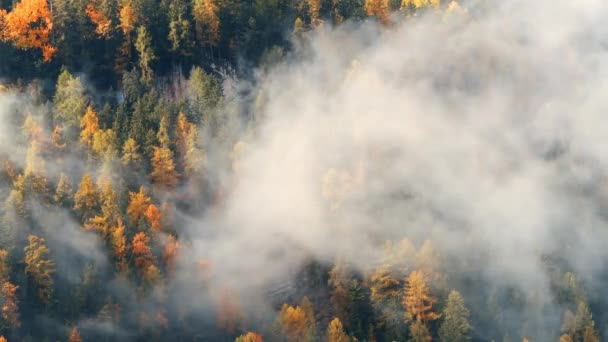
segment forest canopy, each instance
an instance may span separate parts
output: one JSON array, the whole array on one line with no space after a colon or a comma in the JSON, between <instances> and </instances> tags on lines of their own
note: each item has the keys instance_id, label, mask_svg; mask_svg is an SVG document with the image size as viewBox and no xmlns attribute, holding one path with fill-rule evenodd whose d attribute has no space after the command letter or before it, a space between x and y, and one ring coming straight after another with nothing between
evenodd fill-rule
<instances>
[{"instance_id":1,"label":"forest canopy","mask_svg":"<svg viewBox=\"0 0 608 342\"><path fill-rule=\"evenodd\" d=\"M326 341L330 342L381 341L530 341L593 342L608 338L608 298L604 288L608 278L607 155L604 151L608 31L604 29L608 10L603 1L371 0L0 0L0 341Z\"/></svg>"}]
</instances>

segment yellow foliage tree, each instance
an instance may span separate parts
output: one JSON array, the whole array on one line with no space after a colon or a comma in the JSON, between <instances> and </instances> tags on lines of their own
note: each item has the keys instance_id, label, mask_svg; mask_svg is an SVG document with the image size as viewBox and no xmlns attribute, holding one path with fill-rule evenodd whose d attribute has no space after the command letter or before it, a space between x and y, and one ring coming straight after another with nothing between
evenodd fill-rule
<instances>
[{"instance_id":1,"label":"yellow foliage tree","mask_svg":"<svg viewBox=\"0 0 608 342\"><path fill-rule=\"evenodd\" d=\"M98 195L97 191L96 186L91 177L88 173L85 173L82 179L78 190L74 196L74 203L75 201L74 209L80 211L85 217L92 216L94 210L98 205Z\"/></svg>"},{"instance_id":2,"label":"yellow foliage tree","mask_svg":"<svg viewBox=\"0 0 608 342\"><path fill-rule=\"evenodd\" d=\"M95 25L95 33L101 37L107 39L109 39L112 28L112 23L110 19L101 11L97 9L98 5L97 1L91 2L93 3L88 4L85 10L87 15L90 19Z\"/></svg>"},{"instance_id":3,"label":"yellow foliage tree","mask_svg":"<svg viewBox=\"0 0 608 342\"><path fill-rule=\"evenodd\" d=\"M413 271L406 280L405 292L402 303L405 310L405 323L414 323L418 321L424 324L439 318L440 314L433 312L432 307L436 300L436 299L429 294L429 290L422 272L418 271Z\"/></svg>"},{"instance_id":4,"label":"yellow foliage tree","mask_svg":"<svg viewBox=\"0 0 608 342\"><path fill-rule=\"evenodd\" d=\"M19 316L19 301L16 295L16 290L20 287L14 285L8 281L4 281L0 290L3 300L1 311L1 315L4 321L11 328L19 328L21 324Z\"/></svg>"},{"instance_id":5,"label":"yellow foliage tree","mask_svg":"<svg viewBox=\"0 0 608 342\"><path fill-rule=\"evenodd\" d=\"M179 175L175 169L175 164L173 160L173 152L167 147L154 147L154 154L151 161L152 165L152 171L150 174L150 178L155 184L168 189L174 188L176 186Z\"/></svg>"},{"instance_id":6,"label":"yellow foliage tree","mask_svg":"<svg viewBox=\"0 0 608 342\"><path fill-rule=\"evenodd\" d=\"M194 0L193 9L193 14L195 21L195 26L197 37L203 44L214 46L220 41L220 22L218 14L219 10L219 6L217 5L216 0Z\"/></svg>"},{"instance_id":7,"label":"yellow foliage tree","mask_svg":"<svg viewBox=\"0 0 608 342\"><path fill-rule=\"evenodd\" d=\"M347 334L344 331L343 325L339 318L334 318L329 324L327 331L327 336L326 338L327 342L350 342L351 340Z\"/></svg>"},{"instance_id":8,"label":"yellow foliage tree","mask_svg":"<svg viewBox=\"0 0 608 342\"><path fill-rule=\"evenodd\" d=\"M151 200L143 186L141 186L138 192L129 192L129 203L127 207L127 214L133 224L137 224L141 219L145 217L146 210L147 210L151 203Z\"/></svg>"},{"instance_id":9,"label":"yellow foliage tree","mask_svg":"<svg viewBox=\"0 0 608 342\"><path fill-rule=\"evenodd\" d=\"M93 145L93 139L95 134L99 129L99 123L97 115L93 108L89 105L84 115L81 120L80 125L81 130L80 135L80 140L85 146L90 147Z\"/></svg>"},{"instance_id":10,"label":"yellow foliage tree","mask_svg":"<svg viewBox=\"0 0 608 342\"><path fill-rule=\"evenodd\" d=\"M263 342L263 340L262 336L253 332L248 332L236 338L234 342Z\"/></svg>"},{"instance_id":11,"label":"yellow foliage tree","mask_svg":"<svg viewBox=\"0 0 608 342\"><path fill-rule=\"evenodd\" d=\"M388 0L365 0L365 10L368 16L374 16L384 25L388 25L389 21L389 5Z\"/></svg>"},{"instance_id":12,"label":"yellow foliage tree","mask_svg":"<svg viewBox=\"0 0 608 342\"><path fill-rule=\"evenodd\" d=\"M55 271L54 267L55 263L49 258L49 251L45 243L45 239L34 235L29 235L28 240L29 244L24 248L25 256L24 260L26 265L25 272L32 277L38 288L38 298L44 303L48 303L53 293L53 284L52 275Z\"/></svg>"}]
</instances>

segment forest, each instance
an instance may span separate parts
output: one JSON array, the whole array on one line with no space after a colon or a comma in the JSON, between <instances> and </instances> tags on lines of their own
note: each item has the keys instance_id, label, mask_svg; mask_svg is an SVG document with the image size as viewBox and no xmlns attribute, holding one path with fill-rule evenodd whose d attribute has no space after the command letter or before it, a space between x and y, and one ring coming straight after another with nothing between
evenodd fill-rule
<instances>
[{"instance_id":1,"label":"forest","mask_svg":"<svg viewBox=\"0 0 608 342\"><path fill-rule=\"evenodd\" d=\"M608 98L608 3L602 0L542 0L538 1L444 0L0 0L0 341L102 341L467 342L597 342L608 338L608 147L606 138Z\"/></svg>"}]
</instances>

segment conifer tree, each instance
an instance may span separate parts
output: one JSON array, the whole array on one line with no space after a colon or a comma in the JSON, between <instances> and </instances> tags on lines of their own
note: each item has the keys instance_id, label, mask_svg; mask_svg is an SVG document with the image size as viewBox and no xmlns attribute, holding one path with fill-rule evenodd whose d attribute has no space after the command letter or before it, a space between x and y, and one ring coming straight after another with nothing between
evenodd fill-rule
<instances>
[{"instance_id":1,"label":"conifer tree","mask_svg":"<svg viewBox=\"0 0 608 342\"><path fill-rule=\"evenodd\" d=\"M449 295L447 304L443 312L443 321L440 327L439 333L440 341L443 342L465 342L470 339L469 335L470 325L468 320L469 316L469 310L465 307L463 298L458 291L452 290Z\"/></svg>"},{"instance_id":2,"label":"conifer tree","mask_svg":"<svg viewBox=\"0 0 608 342\"><path fill-rule=\"evenodd\" d=\"M53 282L52 275L55 271L54 267L55 263L50 258L48 249L45 243L45 239L34 235L28 235L28 246L24 247L25 256L24 261L26 265L25 270L26 274L32 277L38 291L38 297L43 303L47 304L51 299L53 292Z\"/></svg>"}]
</instances>

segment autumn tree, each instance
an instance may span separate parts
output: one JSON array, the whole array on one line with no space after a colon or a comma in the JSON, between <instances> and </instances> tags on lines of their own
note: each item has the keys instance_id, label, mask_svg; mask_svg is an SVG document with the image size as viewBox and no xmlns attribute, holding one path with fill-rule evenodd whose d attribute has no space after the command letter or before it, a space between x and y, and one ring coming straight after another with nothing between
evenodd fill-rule
<instances>
[{"instance_id":1,"label":"autumn tree","mask_svg":"<svg viewBox=\"0 0 608 342\"><path fill-rule=\"evenodd\" d=\"M125 234L125 227L120 217L112 231L111 244L115 261L115 265L118 272L119 273L125 274L127 270L126 254L127 250L127 242Z\"/></svg>"},{"instance_id":2,"label":"autumn tree","mask_svg":"<svg viewBox=\"0 0 608 342\"><path fill-rule=\"evenodd\" d=\"M1 315L3 324L5 328L10 329L18 329L21 325L19 310L19 301L16 292L19 286L14 285L6 279L2 283L0 290L1 300Z\"/></svg>"},{"instance_id":3,"label":"autumn tree","mask_svg":"<svg viewBox=\"0 0 608 342\"><path fill-rule=\"evenodd\" d=\"M54 267L55 263L49 258L49 251L45 243L45 239L34 235L29 235L28 240L29 244L24 248L25 256L24 260L26 265L25 272L30 276L31 276L38 290L38 297L45 304L49 302L53 292L53 282L52 275L55 271Z\"/></svg>"},{"instance_id":4,"label":"autumn tree","mask_svg":"<svg viewBox=\"0 0 608 342\"><path fill-rule=\"evenodd\" d=\"M95 210L98 206L99 202L97 190L96 186L91 177L88 173L85 173L82 179L78 189L74 196L74 209L80 212L83 217L88 217L93 215Z\"/></svg>"},{"instance_id":5,"label":"autumn tree","mask_svg":"<svg viewBox=\"0 0 608 342\"><path fill-rule=\"evenodd\" d=\"M150 204L144 215L146 219L146 220L152 229L157 232L160 232L162 228L161 225L161 219L162 219L160 211L156 205L152 204Z\"/></svg>"},{"instance_id":6,"label":"autumn tree","mask_svg":"<svg viewBox=\"0 0 608 342\"><path fill-rule=\"evenodd\" d=\"M127 207L127 214L133 224L138 224L145 216L145 214L151 203L151 200L143 186L141 186L138 192L129 192L129 203Z\"/></svg>"},{"instance_id":7,"label":"autumn tree","mask_svg":"<svg viewBox=\"0 0 608 342\"><path fill-rule=\"evenodd\" d=\"M68 339L68 342L82 342L82 339L80 335L79 330L75 327L73 327L70 332Z\"/></svg>"},{"instance_id":8,"label":"autumn tree","mask_svg":"<svg viewBox=\"0 0 608 342\"><path fill-rule=\"evenodd\" d=\"M162 187L166 189L173 189L177 184L179 175L175 169L175 165L173 159L173 152L167 147L154 147L154 154L151 161L152 163L152 171L150 174L150 178L154 183L154 184Z\"/></svg>"},{"instance_id":9,"label":"autumn tree","mask_svg":"<svg viewBox=\"0 0 608 342\"><path fill-rule=\"evenodd\" d=\"M253 332L248 332L244 334L237 337L234 342L263 342L263 340L262 336Z\"/></svg>"},{"instance_id":10,"label":"autumn tree","mask_svg":"<svg viewBox=\"0 0 608 342\"><path fill-rule=\"evenodd\" d=\"M282 334L290 341L307 341L311 336L310 321L308 316L304 310L299 306L291 306L285 303L282 307L277 319L277 323Z\"/></svg>"},{"instance_id":11,"label":"autumn tree","mask_svg":"<svg viewBox=\"0 0 608 342\"><path fill-rule=\"evenodd\" d=\"M95 33L100 37L106 39L110 38L111 33L112 29L112 21L106 13L105 14L100 5L101 5L101 1L93 1L87 5L86 10L85 8L86 13L90 19L95 25Z\"/></svg>"},{"instance_id":12,"label":"autumn tree","mask_svg":"<svg viewBox=\"0 0 608 342\"><path fill-rule=\"evenodd\" d=\"M53 21L51 11L46 0L21 0L15 4L11 12L7 13L4 11L0 10L0 41L11 42L16 48L25 50L32 49L41 49L44 61L49 62L57 50L50 42L51 34L53 27Z\"/></svg>"},{"instance_id":13,"label":"autumn tree","mask_svg":"<svg viewBox=\"0 0 608 342\"><path fill-rule=\"evenodd\" d=\"M143 232L138 232L134 237L131 244L131 249L134 256L135 257L134 262L139 271L142 275L148 272L148 268L155 265L156 259L152 252L150 245L150 238Z\"/></svg>"},{"instance_id":14,"label":"autumn tree","mask_svg":"<svg viewBox=\"0 0 608 342\"><path fill-rule=\"evenodd\" d=\"M189 177L193 175L202 173L202 169L204 168L205 160L204 150L198 146L198 131L196 125L189 122L185 114L183 113L179 113L176 128L176 147L179 157L179 163L184 172L185 176Z\"/></svg>"},{"instance_id":15,"label":"autumn tree","mask_svg":"<svg viewBox=\"0 0 608 342\"><path fill-rule=\"evenodd\" d=\"M440 315L432 311L432 307L436 300L431 296L422 272L418 271L413 271L406 280L405 291L402 302L405 312L405 322L410 324L411 335L416 336L416 341L423 341L430 340L430 335L427 326L428 322L438 319Z\"/></svg>"},{"instance_id":16,"label":"autumn tree","mask_svg":"<svg viewBox=\"0 0 608 342\"><path fill-rule=\"evenodd\" d=\"M94 134L93 139L92 146L92 150L98 157L102 157L107 160L111 162L115 158L117 153L117 149L118 139L113 129L107 129L105 130L99 130Z\"/></svg>"},{"instance_id":17,"label":"autumn tree","mask_svg":"<svg viewBox=\"0 0 608 342\"><path fill-rule=\"evenodd\" d=\"M368 16L373 16L377 18L383 25L387 25L389 22L389 7L388 0L365 0L365 10Z\"/></svg>"},{"instance_id":18,"label":"autumn tree","mask_svg":"<svg viewBox=\"0 0 608 342\"><path fill-rule=\"evenodd\" d=\"M216 46L220 39L220 22L218 14L219 10L219 7L216 0L194 0L193 5L193 14L195 21L195 25L197 38L203 45Z\"/></svg>"},{"instance_id":19,"label":"autumn tree","mask_svg":"<svg viewBox=\"0 0 608 342\"><path fill-rule=\"evenodd\" d=\"M314 27L318 26L321 22L320 16L321 4L321 0L308 0L309 13L311 24Z\"/></svg>"},{"instance_id":20,"label":"autumn tree","mask_svg":"<svg viewBox=\"0 0 608 342\"><path fill-rule=\"evenodd\" d=\"M443 311L443 321L440 327L439 333L440 341L445 342L465 342L470 339L469 335L470 325L468 320L469 318L469 312L465 305L462 297L458 291L452 290L449 295L447 304Z\"/></svg>"},{"instance_id":21,"label":"autumn tree","mask_svg":"<svg viewBox=\"0 0 608 342\"><path fill-rule=\"evenodd\" d=\"M89 105L85 113L80 122L80 126L81 130L80 135L80 141L86 146L90 148L93 144L93 139L95 134L99 129L99 123L97 115L92 106Z\"/></svg>"},{"instance_id":22,"label":"autumn tree","mask_svg":"<svg viewBox=\"0 0 608 342\"><path fill-rule=\"evenodd\" d=\"M599 342L599 338L596 331L594 321L590 310L588 306L584 301L580 301L577 308L576 314L573 314L570 310L566 310L562 327L562 331L564 334L560 339L567 340L569 337L572 341L593 342Z\"/></svg>"},{"instance_id":23,"label":"autumn tree","mask_svg":"<svg viewBox=\"0 0 608 342\"><path fill-rule=\"evenodd\" d=\"M339 318L334 318L329 324L327 331L327 336L326 338L327 342L350 342L351 340L345 332L342 323Z\"/></svg>"},{"instance_id":24,"label":"autumn tree","mask_svg":"<svg viewBox=\"0 0 608 342\"><path fill-rule=\"evenodd\" d=\"M130 138L125 141L122 152L122 156L121 160L124 166L132 168L137 165L141 160L141 155L139 151L139 147L137 143L134 139Z\"/></svg>"}]
</instances>

